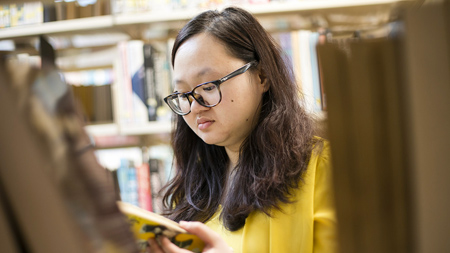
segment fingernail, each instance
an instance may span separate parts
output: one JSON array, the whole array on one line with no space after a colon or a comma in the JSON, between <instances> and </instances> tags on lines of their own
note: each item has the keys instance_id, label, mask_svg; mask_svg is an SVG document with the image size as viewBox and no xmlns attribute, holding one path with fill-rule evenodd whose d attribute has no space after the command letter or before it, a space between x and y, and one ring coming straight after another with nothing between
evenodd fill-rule
<instances>
[{"instance_id":1,"label":"fingernail","mask_svg":"<svg viewBox=\"0 0 450 253\"><path fill-rule=\"evenodd\" d=\"M185 227L190 225L190 223L186 221L180 221L180 225L181 225Z\"/></svg>"}]
</instances>

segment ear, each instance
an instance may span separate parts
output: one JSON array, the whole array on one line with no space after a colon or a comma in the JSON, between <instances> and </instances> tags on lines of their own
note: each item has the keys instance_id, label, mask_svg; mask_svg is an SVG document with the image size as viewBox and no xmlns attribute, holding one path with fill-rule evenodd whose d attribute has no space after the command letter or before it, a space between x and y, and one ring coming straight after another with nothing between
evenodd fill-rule
<instances>
[{"instance_id":1,"label":"ear","mask_svg":"<svg viewBox=\"0 0 450 253\"><path fill-rule=\"evenodd\" d=\"M267 81L267 77L265 73L262 69L260 69L258 70L259 74L258 72L258 78L260 79L258 79L261 85L263 85L264 89L263 87L263 92L266 92L269 88L268 82Z\"/></svg>"}]
</instances>

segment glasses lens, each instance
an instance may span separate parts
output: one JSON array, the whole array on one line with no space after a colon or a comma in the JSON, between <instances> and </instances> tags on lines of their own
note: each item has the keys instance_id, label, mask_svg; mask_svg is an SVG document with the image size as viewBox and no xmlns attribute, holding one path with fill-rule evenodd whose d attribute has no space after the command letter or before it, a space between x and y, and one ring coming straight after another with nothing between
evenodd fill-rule
<instances>
[{"instance_id":1,"label":"glasses lens","mask_svg":"<svg viewBox=\"0 0 450 253\"><path fill-rule=\"evenodd\" d=\"M197 101L202 105L207 107L211 107L216 105L220 102L221 96L219 88L219 86L214 83L206 83L200 86L199 86L193 90L193 93Z\"/></svg>"},{"instance_id":2,"label":"glasses lens","mask_svg":"<svg viewBox=\"0 0 450 253\"><path fill-rule=\"evenodd\" d=\"M179 114L186 114L190 112L190 103L189 98L187 95L183 94L175 94L173 95L167 99L168 104L174 112L178 113Z\"/></svg>"}]
</instances>

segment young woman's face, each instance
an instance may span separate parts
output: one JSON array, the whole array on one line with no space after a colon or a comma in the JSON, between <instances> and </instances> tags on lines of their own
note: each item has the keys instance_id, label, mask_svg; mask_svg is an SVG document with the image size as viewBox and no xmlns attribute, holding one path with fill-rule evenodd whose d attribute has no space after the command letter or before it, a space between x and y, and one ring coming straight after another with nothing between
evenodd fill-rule
<instances>
[{"instance_id":1,"label":"young woman's face","mask_svg":"<svg viewBox=\"0 0 450 253\"><path fill-rule=\"evenodd\" d=\"M241 144L251 131L259 116L261 99L264 92L264 85L261 81L258 72L252 68L242 74L232 78L221 84L222 100L217 106L209 108L200 105L197 101L193 100L191 106L191 113L182 117L190 127L205 143L223 146L237 151ZM180 92L188 92L201 83L217 80L242 67L248 63L234 57L227 52L225 47L212 36L203 33L190 38L181 45L177 51L174 63L174 90Z\"/></svg>"}]
</instances>

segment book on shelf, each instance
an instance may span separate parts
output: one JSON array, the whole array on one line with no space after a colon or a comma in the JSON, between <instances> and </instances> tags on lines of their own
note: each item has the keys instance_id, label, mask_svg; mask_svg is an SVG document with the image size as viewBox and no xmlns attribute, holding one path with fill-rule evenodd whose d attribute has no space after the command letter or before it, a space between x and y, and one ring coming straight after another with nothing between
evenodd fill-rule
<instances>
[{"instance_id":1,"label":"book on shelf","mask_svg":"<svg viewBox=\"0 0 450 253\"><path fill-rule=\"evenodd\" d=\"M54 3L56 21L67 20L79 18L93 17L96 16L107 15L111 14L110 0L97 0L93 1L79 1L81 2L75 1L58 1Z\"/></svg>"},{"instance_id":2,"label":"book on shelf","mask_svg":"<svg viewBox=\"0 0 450 253\"><path fill-rule=\"evenodd\" d=\"M43 23L44 19L44 11L43 4L38 1L29 1L31 2L19 3L0 4L0 28L12 27L26 25Z\"/></svg>"},{"instance_id":3,"label":"book on shelf","mask_svg":"<svg viewBox=\"0 0 450 253\"><path fill-rule=\"evenodd\" d=\"M132 76L136 74L139 75L139 72L143 63L142 49L143 45L142 41L134 40L136 41L125 41L118 43L117 47L118 51L118 55L117 60L114 65L114 69L116 74L116 78L115 83L117 92L116 93L118 105L119 124L136 124L147 122L147 108L143 101L142 86L136 84L133 90ZM130 49L135 53L135 55L130 55Z\"/></svg>"},{"instance_id":4,"label":"book on shelf","mask_svg":"<svg viewBox=\"0 0 450 253\"><path fill-rule=\"evenodd\" d=\"M87 2L85 1L64 1L60 0L52 3L37 1L33 1L17 3L12 3L14 1L7 1L11 3L0 4L0 28L12 27L31 24L39 24L45 22L49 22L82 18L98 16L111 14L110 7L110 0L96 0Z\"/></svg>"},{"instance_id":5,"label":"book on shelf","mask_svg":"<svg viewBox=\"0 0 450 253\"><path fill-rule=\"evenodd\" d=\"M54 69L45 71L32 67L25 62L5 61L0 61L0 78L5 85L0 86L0 114L3 120L0 126L1 170L0 182L2 189L0 208L7 213L10 230L0 223L1 237L0 252L126 252L136 252L137 248L133 236L123 215L119 210L114 199L113 189L104 173L104 169L99 166L91 149L84 147L89 147L90 141L83 129L84 124L80 121L77 109L70 96L70 90ZM54 51L42 37L40 41L41 56L47 68L51 68ZM5 248L4 239L18 246L16 251L13 247ZM55 91L55 85L62 89Z\"/></svg>"},{"instance_id":6,"label":"book on shelf","mask_svg":"<svg viewBox=\"0 0 450 253\"><path fill-rule=\"evenodd\" d=\"M168 64L167 47L156 47L155 43L149 44L145 43L141 40L122 41L117 45L118 55L114 64L116 92L118 107L119 120L120 124L128 125L139 124L160 120L167 120L171 112L163 104L162 98L165 94L169 94L170 86L170 70Z\"/></svg>"},{"instance_id":7,"label":"book on shelf","mask_svg":"<svg viewBox=\"0 0 450 253\"><path fill-rule=\"evenodd\" d=\"M147 163L142 163L141 165L136 167L137 172L138 190L138 198L139 206L143 209L150 211L153 211L152 202L152 193L151 189L150 172L149 164Z\"/></svg>"},{"instance_id":8,"label":"book on shelf","mask_svg":"<svg viewBox=\"0 0 450 253\"><path fill-rule=\"evenodd\" d=\"M113 122L112 99L111 89L111 85L71 85L73 92L74 96L80 103L87 121L91 124L94 123L109 123Z\"/></svg>"},{"instance_id":9,"label":"book on shelf","mask_svg":"<svg viewBox=\"0 0 450 253\"><path fill-rule=\"evenodd\" d=\"M117 170L117 174L120 192L120 199L124 202L126 202L134 205L139 206L138 187L138 182L136 169L132 161L126 159L122 159L120 167Z\"/></svg>"},{"instance_id":10,"label":"book on shelf","mask_svg":"<svg viewBox=\"0 0 450 253\"><path fill-rule=\"evenodd\" d=\"M323 73L323 84L328 96L328 129L331 148L337 217L339 221L338 230L341 252L445 252L450 248L447 238L450 221L447 214L450 209L447 193L449 188L447 183L449 158L446 154L449 146L449 101L447 97L450 91L449 16L450 6L448 2L406 11L402 15L403 31L396 36L380 39L355 39L337 42L329 42L318 46L319 60Z\"/></svg>"},{"instance_id":11,"label":"book on shelf","mask_svg":"<svg viewBox=\"0 0 450 253\"><path fill-rule=\"evenodd\" d=\"M323 82L328 95L328 105L329 137L332 150L337 213L340 224L344 224L340 230L341 248L342 252L388 252L391 248L398 252L409 252L411 240L409 236L410 226L410 214L408 198L407 171L407 162L404 152L406 148L404 131L405 125L405 110L400 92L403 84L400 62L399 45L397 39L374 39L372 40L350 40L346 42L346 49L335 43L327 43L318 47L320 61L323 69Z\"/></svg>"},{"instance_id":12,"label":"book on shelf","mask_svg":"<svg viewBox=\"0 0 450 253\"><path fill-rule=\"evenodd\" d=\"M170 241L179 247L194 252L202 252L204 245L203 241L195 235L188 233L187 231L180 227L178 223L165 217L141 208L131 204L119 201L117 203L119 208L127 217L131 227L131 229L135 236L140 250L143 252L147 252L148 246L148 239L160 236L164 236L170 239Z\"/></svg>"},{"instance_id":13,"label":"book on shelf","mask_svg":"<svg viewBox=\"0 0 450 253\"><path fill-rule=\"evenodd\" d=\"M412 185L414 185L415 195L413 206L415 213L414 221L416 233L416 245L417 252L450 252L450 241L447 236L450 232L450 203L449 199L450 185L447 181L450 177L450 157L447 152L450 148L450 42L450 1L431 1L435 4L430 3L417 10L412 10L405 14L405 30L404 53L407 58L403 61L407 72L408 89L401 96L407 96L408 118L408 125L407 132L410 137L409 147L411 163Z\"/></svg>"},{"instance_id":14,"label":"book on shelf","mask_svg":"<svg viewBox=\"0 0 450 253\"><path fill-rule=\"evenodd\" d=\"M308 112L315 113L321 112L326 108L324 105L324 90L320 79L319 66L317 55L316 47L319 42L319 33L306 30L296 30L294 31L273 33L272 36L279 45L282 51L283 57L286 62L292 69L299 87L300 95L306 106Z\"/></svg>"},{"instance_id":15,"label":"book on shelf","mask_svg":"<svg viewBox=\"0 0 450 253\"><path fill-rule=\"evenodd\" d=\"M133 204L147 210L157 213L161 213L162 209L161 207L162 199L159 191L165 183L162 161L158 159L149 159L149 162L144 162L136 167L131 160L126 158L121 158L121 164L117 170L113 170L114 172L115 179L118 183L118 190L121 200L124 202Z\"/></svg>"},{"instance_id":16,"label":"book on shelf","mask_svg":"<svg viewBox=\"0 0 450 253\"><path fill-rule=\"evenodd\" d=\"M162 209L162 198L160 191L163 186L169 180L166 176L166 169L164 165L171 164L171 161L165 160L172 157L168 146L158 147L159 146L146 147L137 147L100 149L96 151L96 155L101 165L109 170L113 174L113 178L116 183L115 189L118 194L116 198L122 201L133 204L147 210L157 213L161 213Z\"/></svg>"},{"instance_id":17,"label":"book on shelf","mask_svg":"<svg viewBox=\"0 0 450 253\"><path fill-rule=\"evenodd\" d=\"M0 198L0 252L74 252L90 252L83 239L83 231L77 222L75 215L69 210L68 205L72 200L65 195L55 182L55 177L48 166L54 162L45 151L42 134L38 137L35 133L35 128L30 123L30 114L26 114L23 109L25 106L17 106L17 97L22 96L24 103L27 98L23 93L32 94L26 90L21 93L12 91L11 87L31 87L31 83L24 80L32 80L26 68L22 65L12 68L0 61L0 81L5 85L0 85L0 113L2 120L0 127L0 156L1 160L0 181L2 191ZM22 82L17 81L16 75L26 76ZM38 119L43 119L41 114Z\"/></svg>"},{"instance_id":18,"label":"book on shelf","mask_svg":"<svg viewBox=\"0 0 450 253\"><path fill-rule=\"evenodd\" d=\"M154 57L155 57L155 48L150 44L143 44L144 68L144 81L143 85L144 89L144 97L143 99L148 109L148 117L150 121L154 121L157 117L158 97L156 87L156 73Z\"/></svg>"},{"instance_id":19,"label":"book on shelf","mask_svg":"<svg viewBox=\"0 0 450 253\"><path fill-rule=\"evenodd\" d=\"M165 184L168 180L165 174L163 163L162 159L150 158L148 162L148 166L150 173L150 188L152 203L152 210L157 213L161 213L163 200L160 191Z\"/></svg>"}]
</instances>

